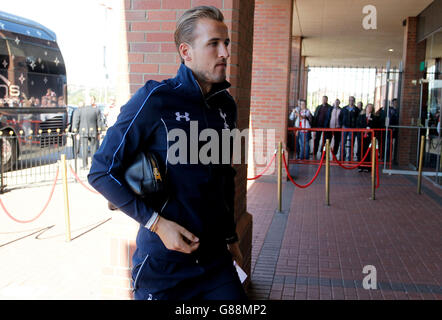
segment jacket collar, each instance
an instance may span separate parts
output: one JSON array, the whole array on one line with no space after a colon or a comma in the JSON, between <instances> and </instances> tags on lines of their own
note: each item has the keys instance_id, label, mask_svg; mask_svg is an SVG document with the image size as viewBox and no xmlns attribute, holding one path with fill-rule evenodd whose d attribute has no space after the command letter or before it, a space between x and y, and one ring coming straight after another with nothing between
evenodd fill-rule
<instances>
[{"instance_id":1,"label":"jacket collar","mask_svg":"<svg viewBox=\"0 0 442 320\"><path fill-rule=\"evenodd\" d=\"M203 96L200 86L195 78L193 73L191 69L187 67L184 63L181 63L180 67L174 80L175 80L180 88L181 89L186 91L186 95L189 95L196 98L202 98ZM203 98L207 99L221 91L225 90L231 86L231 85L228 81L224 80L223 82L213 84L210 92Z\"/></svg>"}]
</instances>

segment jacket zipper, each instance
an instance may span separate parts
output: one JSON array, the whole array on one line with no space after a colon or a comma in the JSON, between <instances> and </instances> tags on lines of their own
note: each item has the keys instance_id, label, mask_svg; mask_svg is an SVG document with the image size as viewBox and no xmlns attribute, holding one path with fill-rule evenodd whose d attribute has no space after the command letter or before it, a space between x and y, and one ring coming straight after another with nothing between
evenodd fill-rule
<instances>
[{"instance_id":1,"label":"jacket zipper","mask_svg":"<svg viewBox=\"0 0 442 320\"><path fill-rule=\"evenodd\" d=\"M139 275L140 275L144 265L147 260L147 259L149 256L149 254L147 254L140 267L135 278L133 287L132 291L135 292L137 290L137 286ZM138 263L137 267L139 265Z\"/></svg>"},{"instance_id":2,"label":"jacket zipper","mask_svg":"<svg viewBox=\"0 0 442 320\"><path fill-rule=\"evenodd\" d=\"M209 97L205 98L201 87L197 81L195 80L194 80L199 88L201 93L202 98L204 102L206 108L210 109L210 107L206 100L208 100L214 96L226 90L227 89L223 89L216 92L210 95ZM209 128L208 122L206 109L204 107L203 109L203 113L206 126L206 128ZM208 167L209 176L211 177L212 175L212 167L210 164Z\"/></svg>"},{"instance_id":3,"label":"jacket zipper","mask_svg":"<svg viewBox=\"0 0 442 320\"><path fill-rule=\"evenodd\" d=\"M216 92L209 96L210 97L205 98L206 101L213 97L215 95L226 90L227 89L223 89L221 90L220 90Z\"/></svg>"}]
</instances>

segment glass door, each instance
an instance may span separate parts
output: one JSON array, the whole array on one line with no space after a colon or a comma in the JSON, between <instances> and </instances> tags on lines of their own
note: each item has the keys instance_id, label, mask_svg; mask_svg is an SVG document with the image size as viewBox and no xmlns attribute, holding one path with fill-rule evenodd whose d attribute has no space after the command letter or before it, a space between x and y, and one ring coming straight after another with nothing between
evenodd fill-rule
<instances>
[{"instance_id":1,"label":"glass door","mask_svg":"<svg viewBox=\"0 0 442 320\"><path fill-rule=\"evenodd\" d=\"M442 184L441 152L441 127L440 120L442 97L442 80L430 80L428 84L428 104L425 127L427 127L426 138L426 149L425 165L430 171L434 170L435 174L434 179L438 184Z\"/></svg>"}]
</instances>

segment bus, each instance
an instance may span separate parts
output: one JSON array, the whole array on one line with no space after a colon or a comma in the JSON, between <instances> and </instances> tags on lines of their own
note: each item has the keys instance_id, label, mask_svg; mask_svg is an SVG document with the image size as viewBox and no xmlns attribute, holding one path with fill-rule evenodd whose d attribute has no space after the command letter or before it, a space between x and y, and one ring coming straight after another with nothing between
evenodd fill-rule
<instances>
[{"instance_id":1,"label":"bus","mask_svg":"<svg viewBox=\"0 0 442 320\"><path fill-rule=\"evenodd\" d=\"M66 142L65 132L68 124L67 103L67 88L65 64L57 42L56 34L45 26L31 20L0 11L0 112L1 158L2 170L11 170L18 167L19 160L30 159L54 147L64 146Z\"/></svg>"}]
</instances>

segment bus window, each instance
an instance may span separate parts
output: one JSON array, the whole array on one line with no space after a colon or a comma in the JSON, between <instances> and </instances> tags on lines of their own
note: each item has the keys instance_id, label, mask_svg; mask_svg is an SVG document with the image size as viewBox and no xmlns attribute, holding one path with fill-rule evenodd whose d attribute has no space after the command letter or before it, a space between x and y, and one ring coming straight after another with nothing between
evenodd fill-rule
<instances>
[{"instance_id":1,"label":"bus window","mask_svg":"<svg viewBox=\"0 0 442 320\"><path fill-rule=\"evenodd\" d=\"M54 139L48 136L50 129L53 133L57 130L64 132L67 125L67 110L65 103L66 72L64 62L56 41L55 33L45 27L34 22L23 18L0 12L0 21L2 28L0 32L0 100L0 127L1 133L11 132L15 137L21 132L30 132L39 133L30 136L30 141L17 139L15 147L14 158L10 158L3 166L5 170L12 169L15 161L37 154L41 149L50 148L54 145L63 146L66 142L66 136L59 136Z\"/></svg>"},{"instance_id":2,"label":"bus window","mask_svg":"<svg viewBox=\"0 0 442 320\"><path fill-rule=\"evenodd\" d=\"M18 42L11 39L7 39L7 49L8 47L11 60L10 58L10 68L15 69L24 69L26 65L25 64L25 54L23 48L16 44Z\"/></svg>"},{"instance_id":3,"label":"bus window","mask_svg":"<svg viewBox=\"0 0 442 320\"><path fill-rule=\"evenodd\" d=\"M0 38L0 69L6 69L9 63L9 55L6 46L6 40L2 38ZM4 60L5 62L3 62ZM5 64L6 63L6 66Z\"/></svg>"},{"instance_id":4,"label":"bus window","mask_svg":"<svg viewBox=\"0 0 442 320\"><path fill-rule=\"evenodd\" d=\"M9 65L9 56L6 49L6 40L1 38L0 39L0 100L0 107L3 107L4 103L4 98L9 95L9 84L7 72L7 69Z\"/></svg>"},{"instance_id":5,"label":"bus window","mask_svg":"<svg viewBox=\"0 0 442 320\"><path fill-rule=\"evenodd\" d=\"M19 41L6 39L8 52L13 63L8 70L8 75L4 75L13 84L20 87L20 99L24 100L24 105L31 105L46 107L57 107L62 104L58 104L58 97L64 96L64 86L66 81L64 61L59 50L46 46L38 41L33 42L23 38ZM49 89L55 97L46 97Z\"/></svg>"}]
</instances>

